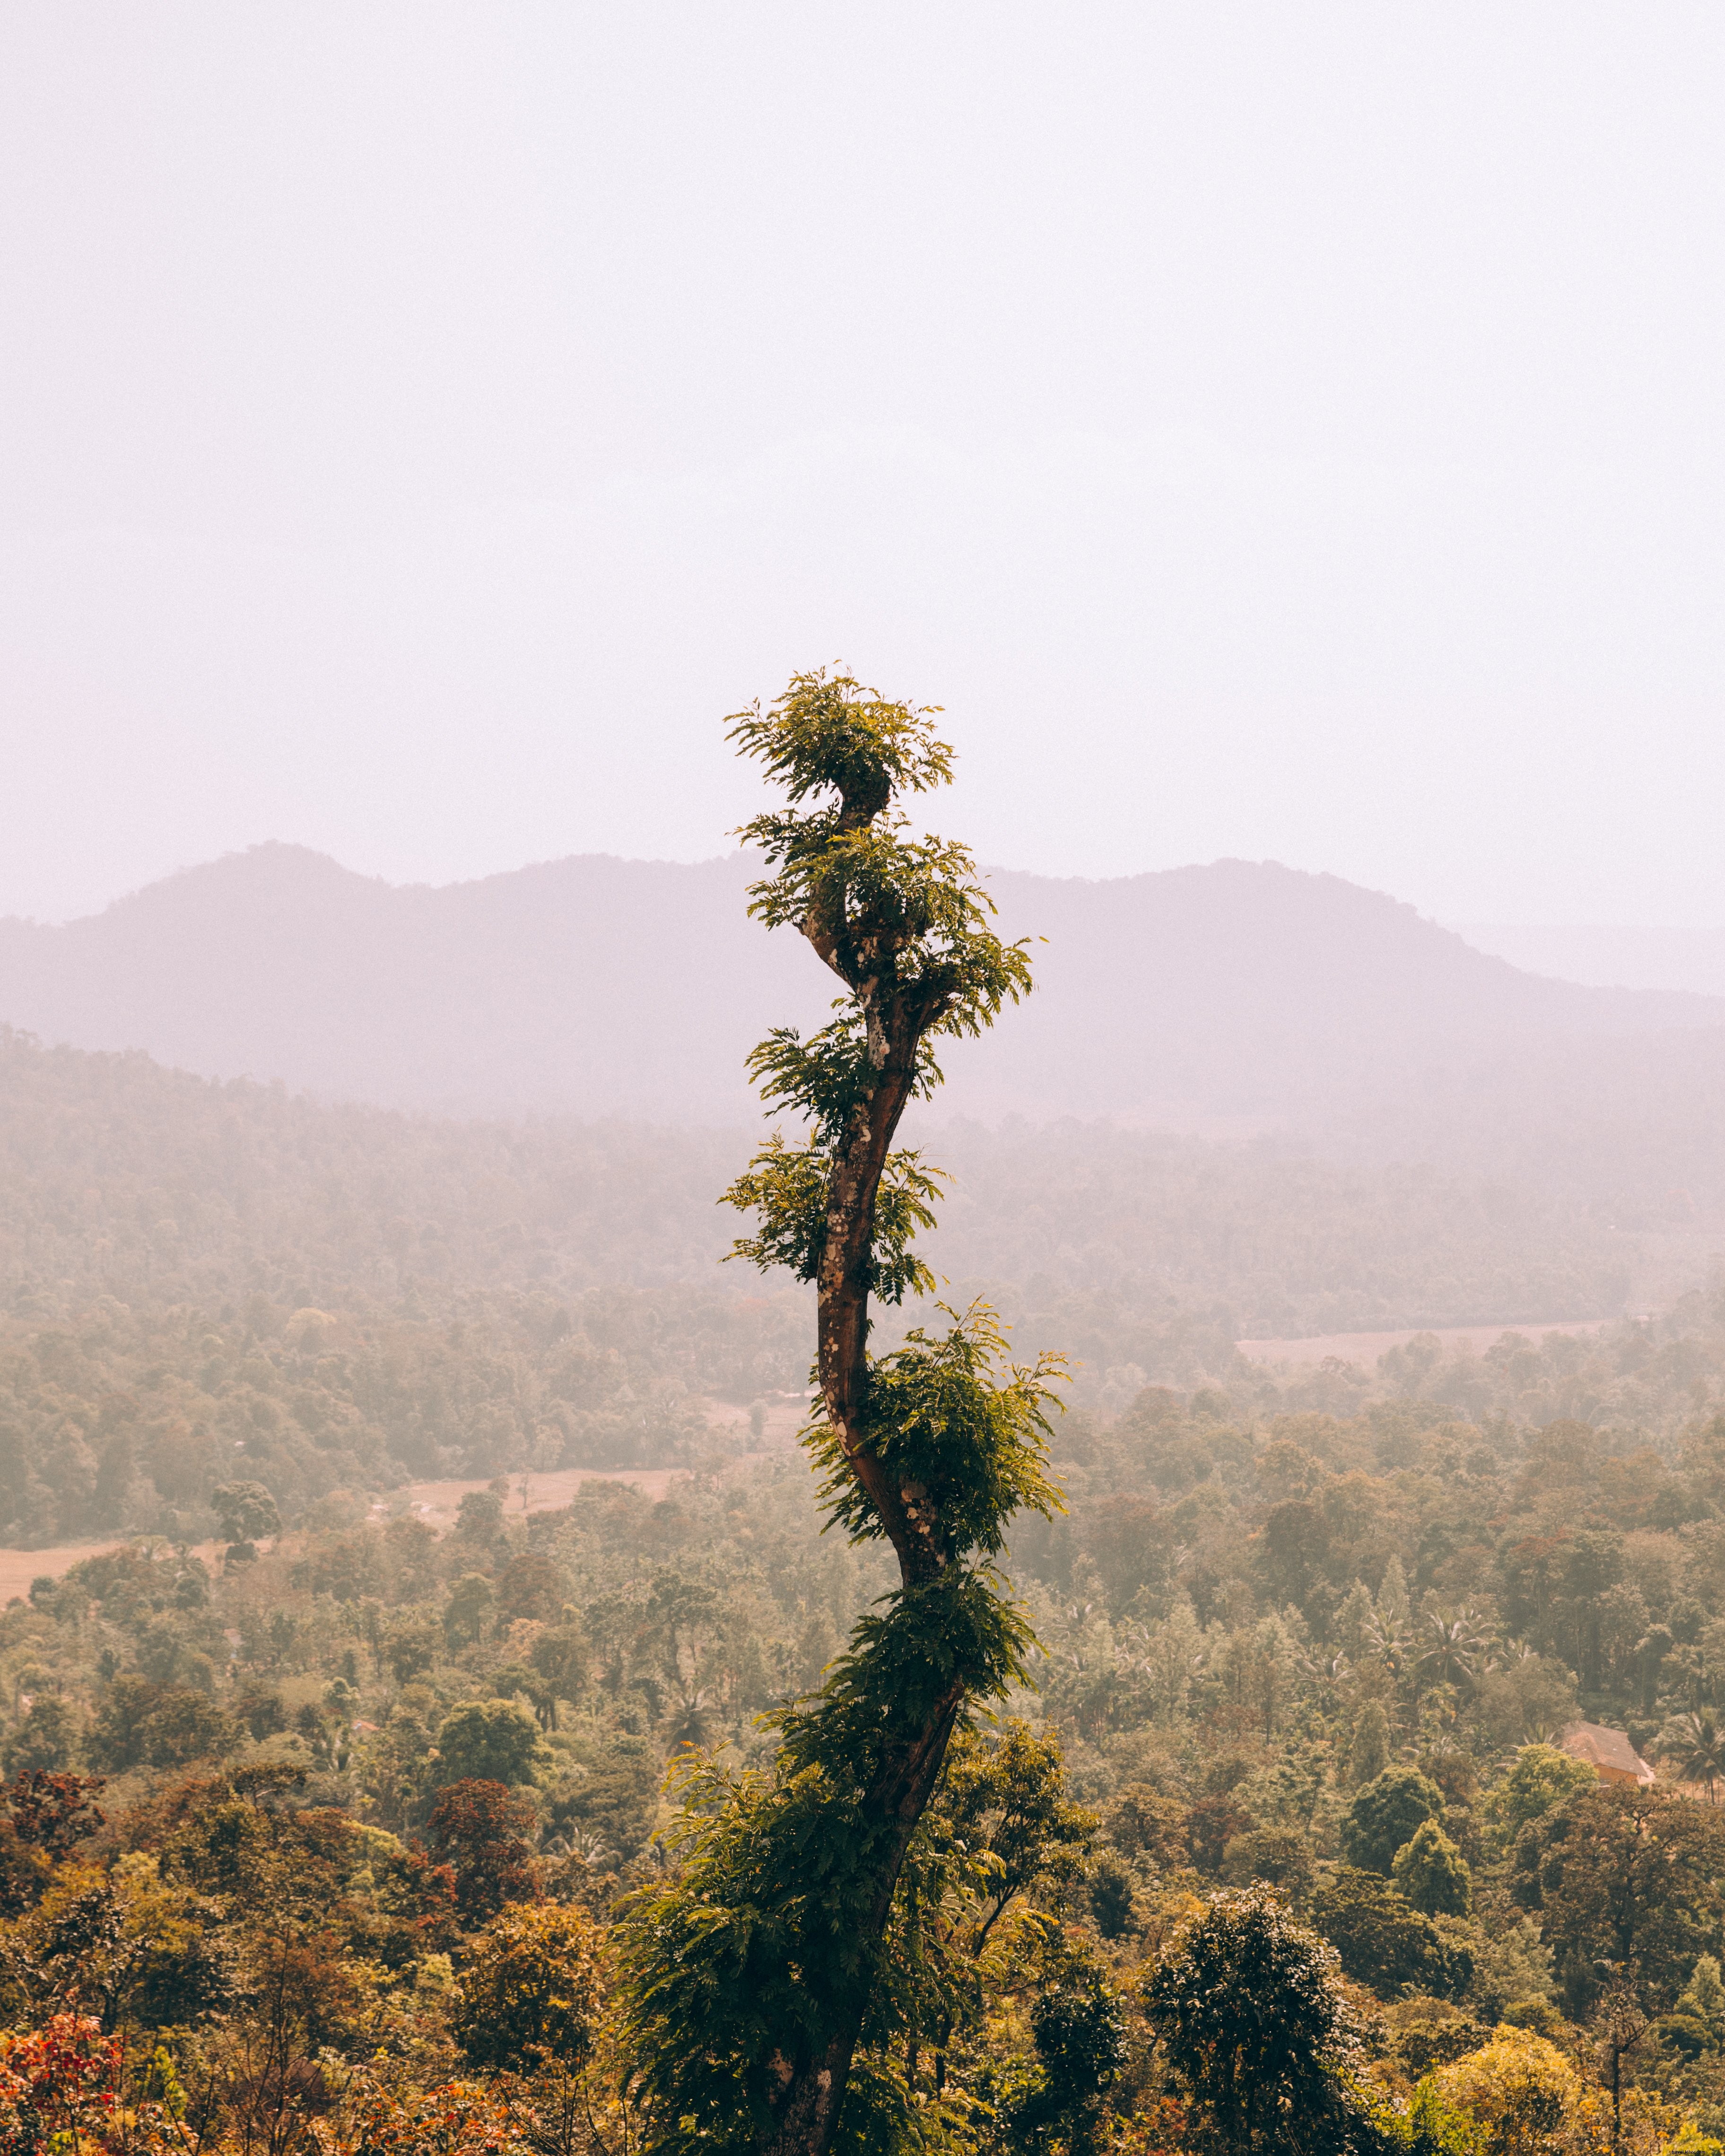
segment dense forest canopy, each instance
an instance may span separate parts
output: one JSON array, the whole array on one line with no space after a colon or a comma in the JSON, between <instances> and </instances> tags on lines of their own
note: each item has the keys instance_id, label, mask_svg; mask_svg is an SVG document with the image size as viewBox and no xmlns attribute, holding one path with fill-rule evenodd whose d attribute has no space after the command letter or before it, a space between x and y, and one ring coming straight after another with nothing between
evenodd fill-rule
<instances>
[{"instance_id":1,"label":"dense forest canopy","mask_svg":"<svg viewBox=\"0 0 1725 2156\"><path fill-rule=\"evenodd\" d=\"M742 1136L614 1125L439 1122L191 1078L134 1057L44 1050L14 1034L0 1045L0 1541L110 1543L0 1613L0 1843L1 2133L31 2149L51 2130L186 2151L633 2148L619 1920L682 1863L666 1764L707 1747L734 1782L772 1763L771 1716L814 1687L890 1582L880 1546L822 1536L806 1466L743 1437L753 1408L807 1394L810 1293L717 1264L736 1226L712 1203L746 1149ZM922 2018L896 2069L920 2102L918 2141L858 2110L852 2146L1012 2151L1268 2149L1296 2115L1325 2149L1707 2151L1724 2133L1725 1291L1693 1220L1642 1220L1550 1182L1074 1125L942 1130L943 1221L925 1240L950 1301L992 1294L1023 1358L1060 1346L1076 1365L1048 1466L1067 1509L1013 1526L1001 1560L1038 1641L1025 1681L953 1753L915 1856L925 1938L892 2010ZM1243 1337L1521 1318L1483 1349L1420 1337L1364 1361L1266 1368L1239 1354ZM665 1496L589 1482L561 1510L524 1512L521 1477L558 1466L680 1467ZM1560 1746L1583 1720L1637 1746L1656 1779L1609 1785ZM465 1478L459 1523L440 1537L405 1504L404 1481ZM930 1309L914 1295L878 1329L889 1351ZM1607 1317L1591 1335L1543 1334L1539 1319Z\"/></svg>"}]
</instances>

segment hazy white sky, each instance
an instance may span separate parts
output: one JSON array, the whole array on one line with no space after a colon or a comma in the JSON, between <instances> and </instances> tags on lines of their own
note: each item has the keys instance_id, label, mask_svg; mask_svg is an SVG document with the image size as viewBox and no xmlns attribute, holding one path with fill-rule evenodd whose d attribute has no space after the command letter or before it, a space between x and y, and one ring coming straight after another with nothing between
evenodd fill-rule
<instances>
[{"instance_id":1,"label":"hazy white sky","mask_svg":"<svg viewBox=\"0 0 1725 2156\"><path fill-rule=\"evenodd\" d=\"M4 666L0 908L59 918L190 861L271 836L300 839L391 879L449 880L578 850L701 857L750 804L715 721L799 665L842 657L886 690L944 704L965 763L944 822L1002 863L1098 875L1237 854L1337 870L1454 920L1724 922L1725 13L1707 4L1173 5L389 5L0 4L0 663Z\"/></svg>"}]
</instances>

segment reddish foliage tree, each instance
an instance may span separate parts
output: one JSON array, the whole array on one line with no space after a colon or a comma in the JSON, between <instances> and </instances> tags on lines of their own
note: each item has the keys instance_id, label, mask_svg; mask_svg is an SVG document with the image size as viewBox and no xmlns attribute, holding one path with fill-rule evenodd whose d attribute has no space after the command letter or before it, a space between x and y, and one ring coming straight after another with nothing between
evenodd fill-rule
<instances>
[{"instance_id":1,"label":"reddish foliage tree","mask_svg":"<svg viewBox=\"0 0 1725 2156\"><path fill-rule=\"evenodd\" d=\"M95 2019L68 2012L54 2015L40 2030L23 2033L0 2031L0 2156L32 2156L46 2148L78 2148L105 2143L114 2123L121 2061L120 2040L104 2036Z\"/></svg>"},{"instance_id":2,"label":"reddish foliage tree","mask_svg":"<svg viewBox=\"0 0 1725 2156\"><path fill-rule=\"evenodd\" d=\"M105 1779L35 1768L19 1771L4 1798L18 1839L55 1858L64 1857L75 1844L93 1835L104 1823L104 1815L95 1800L105 1785Z\"/></svg>"},{"instance_id":3,"label":"reddish foliage tree","mask_svg":"<svg viewBox=\"0 0 1725 2156\"><path fill-rule=\"evenodd\" d=\"M429 1817L427 1831L438 1861L454 1868L457 1912L467 1923L481 1923L496 1914L506 1902L537 1898L538 1887L529 1846L523 1836L532 1819L530 1808L499 1782L468 1778L446 1787Z\"/></svg>"}]
</instances>

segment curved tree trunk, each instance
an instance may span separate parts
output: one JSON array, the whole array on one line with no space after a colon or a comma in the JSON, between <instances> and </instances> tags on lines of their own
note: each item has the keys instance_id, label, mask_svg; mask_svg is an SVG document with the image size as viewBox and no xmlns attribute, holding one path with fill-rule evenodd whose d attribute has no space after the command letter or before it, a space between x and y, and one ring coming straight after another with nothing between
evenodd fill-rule
<instances>
[{"instance_id":1,"label":"curved tree trunk","mask_svg":"<svg viewBox=\"0 0 1725 2156\"><path fill-rule=\"evenodd\" d=\"M860 1106L828 1186L826 1244L818 1277L818 1373L829 1419L839 1437L850 1466L880 1515L907 1588L932 1578L942 1563L927 1510L901 1491L868 1449L864 1418L868 1369L869 1284L876 1194L894 1136L914 1084L917 1050L928 1015L902 1006L879 1011L865 982L857 991L868 1019L870 1058L878 1074L875 1088ZM868 1913L865 1941L871 1945L883 1935L911 1838L935 1791L964 1694L962 1684L942 1696L927 1723L886 1761L865 1802L877 1821L889 1829ZM792 2064L773 2128L761 2143L762 2156L827 2156L863 2018L860 2006L805 2057ZM819 953L844 977L829 942L813 923L804 930Z\"/></svg>"},{"instance_id":2,"label":"curved tree trunk","mask_svg":"<svg viewBox=\"0 0 1725 2156\"><path fill-rule=\"evenodd\" d=\"M953 1654L945 1586L970 1592L966 1553L1000 1548L999 1526L1023 1502L1045 1506L1040 1475L1026 1472L997 1520L975 1530L975 1491L935 1490L878 1456L870 1437L870 1301L875 1284L894 1298L923 1272L906 1260L900 1200L926 1225L928 1178L907 1161L903 1186L894 1172L890 1266L877 1273L876 1209L896 1130L907 1102L938 1075L922 1066L921 1047L930 1034L977 1033L1031 985L1026 945L1004 943L986 922L992 908L966 849L929 835L916 836L894 802L948 783L952 751L932 732L932 709L886 701L847 674L797 674L776 704L732 715L729 736L783 789L787 807L754 818L738 835L759 846L773 875L751 887L751 911L769 927L797 927L846 990L850 1014L805 1044L789 1029L774 1033L751 1059L767 1099L795 1102L813 1126L808 1146L794 1153L794 1196L780 1176L788 1157L776 1137L730 1200L768 1215L768 1232L737 1248L763 1266L789 1262L818 1291L817 1373L824 1410L817 1450L827 1467L835 1445L866 1507L841 1508L853 1537L881 1532L896 1553L904 1596L883 1624L900 1628L882 1666L895 1672L853 1725L847 1701L837 1701L847 1759L845 1908L857 1911L855 1936L832 1968L808 1971L798 2005L815 2021L788 2025L762 2087L761 2030L752 2028L744 2046L751 2095L772 2113L755 2142L759 2156L828 2156L869 2002L870 1980L913 1837L939 1783L952 1732L975 1683L1004 1684L1014 1625L1001 1608L999 1643ZM810 1220L805 1167L817 1156L827 1178L819 1220ZM1037 1373L1014 1373L1013 1406L1045 1429L1029 1401ZM675 2048L680 2030L669 2013L650 2022L659 2051ZM925 1685L891 1656L927 1654ZM815 1744L817 1708L800 1731Z\"/></svg>"}]
</instances>

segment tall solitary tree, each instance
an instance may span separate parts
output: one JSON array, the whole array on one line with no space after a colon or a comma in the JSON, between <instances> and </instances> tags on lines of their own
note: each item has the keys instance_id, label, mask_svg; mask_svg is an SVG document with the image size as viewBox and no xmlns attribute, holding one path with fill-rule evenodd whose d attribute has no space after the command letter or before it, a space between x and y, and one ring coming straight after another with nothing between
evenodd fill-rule
<instances>
[{"instance_id":1,"label":"tall solitary tree","mask_svg":"<svg viewBox=\"0 0 1725 2156\"><path fill-rule=\"evenodd\" d=\"M900 1888L957 1727L1021 1675L1028 1627L992 1567L1014 1512L1059 1508L1045 1468L1051 1358L1027 1368L1010 1364L993 1315L980 1306L878 1358L869 1352L870 1304L934 1286L911 1240L932 1223L936 1179L916 1152L893 1148L904 1109L939 1084L936 1043L980 1032L1030 987L1027 951L993 932L990 904L963 846L912 833L899 803L947 782L952 759L926 710L884 701L848 675L798 675L776 704L734 716L731 737L783 788L787 804L744 828L770 871L750 892L756 917L801 932L839 984L834 1020L809 1038L776 1029L750 1062L767 1103L798 1121L794 1137L773 1137L726 1197L759 1219L737 1252L763 1269L783 1265L817 1289L816 1410L805 1435L830 1517L855 1540L885 1539L898 1559L900 1585L859 1627L821 1691L779 1716L780 1750L770 1773L732 1778L713 1763L692 1767L674 1884L637 1899L624 1929L630 2040L650 2149L808 2156L889 2146L908 2103L901 2055L934 1981L888 1946Z\"/></svg>"}]
</instances>

